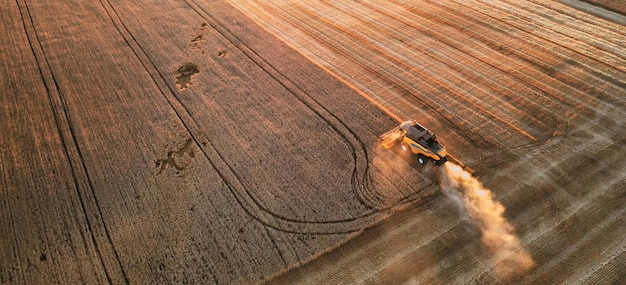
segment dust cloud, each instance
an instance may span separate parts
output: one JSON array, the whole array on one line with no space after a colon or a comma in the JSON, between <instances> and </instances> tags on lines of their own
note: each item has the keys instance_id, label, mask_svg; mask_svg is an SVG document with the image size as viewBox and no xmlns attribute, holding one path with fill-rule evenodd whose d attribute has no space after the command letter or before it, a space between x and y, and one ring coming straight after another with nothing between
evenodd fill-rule
<instances>
[{"instance_id":1,"label":"dust cloud","mask_svg":"<svg viewBox=\"0 0 626 285\"><path fill-rule=\"evenodd\" d=\"M441 186L442 192L456 203L462 209L462 213L468 215L477 225L481 232L481 241L491 256L491 261L497 275L502 278L507 278L521 275L529 271L536 264L529 253L523 248L514 232L514 227L508 222L504 216L505 207L494 199L492 192L484 187L477 179L454 163L447 162L440 168Z\"/></svg>"}]
</instances>

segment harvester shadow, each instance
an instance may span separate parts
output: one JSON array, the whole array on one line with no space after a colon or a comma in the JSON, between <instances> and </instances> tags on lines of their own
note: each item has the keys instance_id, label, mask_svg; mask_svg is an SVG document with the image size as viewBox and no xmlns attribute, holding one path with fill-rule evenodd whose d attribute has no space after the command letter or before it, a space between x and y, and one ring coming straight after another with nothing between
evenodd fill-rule
<instances>
[{"instance_id":1,"label":"harvester shadow","mask_svg":"<svg viewBox=\"0 0 626 285\"><path fill-rule=\"evenodd\" d=\"M426 178L430 180L434 183L438 185L440 182L439 172L438 169L440 166L435 165L432 160L428 160L423 165L419 163L416 155L409 151L403 151L399 144L395 144L395 145L388 149L400 157L410 166L416 170Z\"/></svg>"}]
</instances>

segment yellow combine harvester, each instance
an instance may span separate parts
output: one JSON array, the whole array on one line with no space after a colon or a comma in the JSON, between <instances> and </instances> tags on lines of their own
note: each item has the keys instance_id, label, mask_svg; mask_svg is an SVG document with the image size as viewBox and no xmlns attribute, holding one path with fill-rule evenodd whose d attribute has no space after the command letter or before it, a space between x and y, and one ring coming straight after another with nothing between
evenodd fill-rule
<instances>
[{"instance_id":1,"label":"yellow combine harvester","mask_svg":"<svg viewBox=\"0 0 626 285\"><path fill-rule=\"evenodd\" d=\"M445 147L438 142L435 135L430 132L414 120L410 120L403 123L399 126L384 134L379 137L379 142L384 148L388 149L400 142L400 147L403 152L408 152L409 150L417 156L417 162L423 165L426 164L428 160L432 160L437 165L441 165L448 160Z\"/></svg>"}]
</instances>

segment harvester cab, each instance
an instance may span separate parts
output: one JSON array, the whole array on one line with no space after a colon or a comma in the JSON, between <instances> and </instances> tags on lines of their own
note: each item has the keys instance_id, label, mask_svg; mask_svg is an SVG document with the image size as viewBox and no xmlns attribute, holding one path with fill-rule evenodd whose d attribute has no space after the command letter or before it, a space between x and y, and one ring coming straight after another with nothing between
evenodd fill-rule
<instances>
[{"instance_id":1,"label":"harvester cab","mask_svg":"<svg viewBox=\"0 0 626 285\"><path fill-rule=\"evenodd\" d=\"M379 137L379 143L388 149L400 142L400 147L403 152L411 152L417 156L417 162L423 165L426 164L430 159L437 165L441 165L447 161L447 154L444 146L439 143L435 135L414 120L410 120L403 123L399 126Z\"/></svg>"}]
</instances>

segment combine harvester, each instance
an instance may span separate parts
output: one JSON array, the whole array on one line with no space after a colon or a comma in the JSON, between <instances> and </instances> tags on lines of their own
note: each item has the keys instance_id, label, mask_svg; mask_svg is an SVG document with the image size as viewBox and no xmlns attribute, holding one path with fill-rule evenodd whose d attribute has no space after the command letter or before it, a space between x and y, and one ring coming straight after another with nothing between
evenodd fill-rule
<instances>
[{"instance_id":1,"label":"combine harvester","mask_svg":"<svg viewBox=\"0 0 626 285\"><path fill-rule=\"evenodd\" d=\"M438 142L435 135L414 120L410 120L402 123L401 125L384 134L379 137L378 141L384 148L389 149L399 143L402 151L406 153L410 151L417 156L417 160L419 164L424 165L431 159L438 166L443 165L448 159L445 147Z\"/></svg>"}]
</instances>

